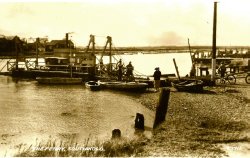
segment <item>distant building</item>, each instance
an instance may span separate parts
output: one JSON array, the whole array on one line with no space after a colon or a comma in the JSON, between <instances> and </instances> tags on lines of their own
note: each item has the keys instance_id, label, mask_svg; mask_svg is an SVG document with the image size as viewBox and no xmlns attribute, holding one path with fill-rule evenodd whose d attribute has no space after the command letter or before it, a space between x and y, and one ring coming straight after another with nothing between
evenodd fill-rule
<instances>
[{"instance_id":1,"label":"distant building","mask_svg":"<svg viewBox=\"0 0 250 158\"><path fill-rule=\"evenodd\" d=\"M2 36L4 37L0 37L0 55L3 56L12 56L16 55L17 50L18 52L22 52L22 48L23 48L24 41L23 41L17 36Z\"/></svg>"},{"instance_id":2,"label":"distant building","mask_svg":"<svg viewBox=\"0 0 250 158\"><path fill-rule=\"evenodd\" d=\"M53 40L50 42L46 43L46 51L48 52L52 52L56 50L57 49L65 49L69 48L73 49L74 47L74 43L70 40L67 41L66 39L64 40Z\"/></svg>"},{"instance_id":3,"label":"distant building","mask_svg":"<svg viewBox=\"0 0 250 158\"><path fill-rule=\"evenodd\" d=\"M41 53L45 53L45 50L46 44L48 40L47 38L37 38L36 41L28 43L25 44L24 47L25 54L28 55L36 54L36 49L38 49L38 53L41 54Z\"/></svg>"}]
</instances>

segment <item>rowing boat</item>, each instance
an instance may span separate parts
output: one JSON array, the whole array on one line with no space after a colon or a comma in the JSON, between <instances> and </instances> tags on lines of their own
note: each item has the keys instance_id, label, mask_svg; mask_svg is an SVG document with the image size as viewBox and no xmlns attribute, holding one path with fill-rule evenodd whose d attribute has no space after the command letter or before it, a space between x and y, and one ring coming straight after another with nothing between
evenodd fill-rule
<instances>
[{"instance_id":1,"label":"rowing boat","mask_svg":"<svg viewBox=\"0 0 250 158\"><path fill-rule=\"evenodd\" d=\"M202 92L203 90L203 81L199 80L188 80L186 81L185 81L177 83L173 83L173 86L179 91L194 92Z\"/></svg>"},{"instance_id":2,"label":"rowing boat","mask_svg":"<svg viewBox=\"0 0 250 158\"><path fill-rule=\"evenodd\" d=\"M147 83L131 82L100 82L101 86L101 87L109 89L117 90L126 91L142 91L146 90L147 87L148 89L148 85Z\"/></svg>"},{"instance_id":3,"label":"rowing boat","mask_svg":"<svg viewBox=\"0 0 250 158\"><path fill-rule=\"evenodd\" d=\"M88 88L93 91L97 91L101 89L101 85L97 82L93 81L89 81L85 83L85 87Z\"/></svg>"}]
</instances>

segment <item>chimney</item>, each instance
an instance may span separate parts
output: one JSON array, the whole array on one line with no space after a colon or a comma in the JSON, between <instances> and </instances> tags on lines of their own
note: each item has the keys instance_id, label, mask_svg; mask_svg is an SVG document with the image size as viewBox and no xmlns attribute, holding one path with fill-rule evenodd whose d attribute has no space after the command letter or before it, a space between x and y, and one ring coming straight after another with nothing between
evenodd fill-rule
<instances>
[{"instance_id":1,"label":"chimney","mask_svg":"<svg viewBox=\"0 0 250 158\"><path fill-rule=\"evenodd\" d=\"M69 47L68 34L69 33L66 33L66 48L70 48Z\"/></svg>"}]
</instances>

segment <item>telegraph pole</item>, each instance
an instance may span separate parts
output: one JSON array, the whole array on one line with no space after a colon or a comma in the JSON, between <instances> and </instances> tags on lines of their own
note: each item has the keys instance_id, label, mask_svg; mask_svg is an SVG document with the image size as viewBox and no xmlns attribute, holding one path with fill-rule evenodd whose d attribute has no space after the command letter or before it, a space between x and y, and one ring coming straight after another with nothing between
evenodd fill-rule
<instances>
[{"instance_id":1,"label":"telegraph pole","mask_svg":"<svg viewBox=\"0 0 250 158\"><path fill-rule=\"evenodd\" d=\"M65 39L66 43L66 48L69 48L70 54L70 62L69 60L70 64L70 77L72 78L73 77L72 66L73 66L72 59L71 45L71 42L69 42L69 34L75 33L73 32L69 32L67 33L66 34L66 41Z\"/></svg>"},{"instance_id":2,"label":"telegraph pole","mask_svg":"<svg viewBox=\"0 0 250 158\"><path fill-rule=\"evenodd\" d=\"M215 83L215 79L216 67L216 35L217 19L217 2L214 2L214 10L213 25L213 38L212 53L212 70L211 81Z\"/></svg>"}]
</instances>

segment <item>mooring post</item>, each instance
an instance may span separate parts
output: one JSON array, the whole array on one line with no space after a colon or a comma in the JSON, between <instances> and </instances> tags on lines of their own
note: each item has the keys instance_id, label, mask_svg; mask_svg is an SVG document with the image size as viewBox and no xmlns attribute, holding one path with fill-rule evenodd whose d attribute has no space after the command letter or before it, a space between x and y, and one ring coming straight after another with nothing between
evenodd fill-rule
<instances>
[{"instance_id":1,"label":"mooring post","mask_svg":"<svg viewBox=\"0 0 250 158\"><path fill-rule=\"evenodd\" d=\"M178 79L180 80L180 77L177 64L176 63L175 58L173 58L173 60L176 71Z\"/></svg>"},{"instance_id":2,"label":"mooring post","mask_svg":"<svg viewBox=\"0 0 250 158\"><path fill-rule=\"evenodd\" d=\"M155 119L153 127L155 129L158 125L164 121L165 121L166 113L167 115L168 104L170 93L170 89L168 88L162 88L160 93L158 107L157 105Z\"/></svg>"},{"instance_id":3,"label":"mooring post","mask_svg":"<svg viewBox=\"0 0 250 158\"><path fill-rule=\"evenodd\" d=\"M121 133L120 129L114 129L112 132L112 139L119 138L121 137Z\"/></svg>"},{"instance_id":4,"label":"mooring post","mask_svg":"<svg viewBox=\"0 0 250 158\"><path fill-rule=\"evenodd\" d=\"M136 112L135 125L136 130L137 129L144 130L144 118L143 114L137 113Z\"/></svg>"}]
</instances>

